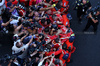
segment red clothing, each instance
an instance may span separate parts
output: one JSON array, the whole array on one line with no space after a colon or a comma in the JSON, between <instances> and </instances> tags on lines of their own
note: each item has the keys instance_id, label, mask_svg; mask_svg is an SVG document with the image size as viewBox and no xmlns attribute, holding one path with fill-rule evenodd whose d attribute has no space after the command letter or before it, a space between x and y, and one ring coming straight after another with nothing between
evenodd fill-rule
<instances>
[{"instance_id":1,"label":"red clothing","mask_svg":"<svg viewBox=\"0 0 100 66\"><path fill-rule=\"evenodd\" d=\"M45 66L48 66L48 62L47 63L46 61Z\"/></svg>"},{"instance_id":2,"label":"red clothing","mask_svg":"<svg viewBox=\"0 0 100 66\"><path fill-rule=\"evenodd\" d=\"M70 1L62 0L63 4L63 7L65 7L60 9L61 13L64 9L66 9L64 13L64 14L68 14L65 12L67 12L69 8L69 4L68 6L69 2Z\"/></svg>"},{"instance_id":3,"label":"red clothing","mask_svg":"<svg viewBox=\"0 0 100 66\"><path fill-rule=\"evenodd\" d=\"M45 41L50 40L52 41L53 40L57 38L57 36L56 35L52 36L48 35L45 39Z\"/></svg>"},{"instance_id":4,"label":"red clothing","mask_svg":"<svg viewBox=\"0 0 100 66\"><path fill-rule=\"evenodd\" d=\"M26 13L26 11L22 9L19 10L19 15L22 16Z\"/></svg>"},{"instance_id":5,"label":"red clothing","mask_svg":"<svg viewBox=\"0 0 100 66\"><path fill-rule=\"evenodd\" d=\"M20 0L20 3L24 3L26 7L27 4L28 6L28 1L22 0Z\"/></svg>"},{"instance_id":6,"label":"red clothing","mask_svg":"<svg viewBox=\"0 0 100 66\"><path fill-rule=\"evenodd\" d=\"M67 15L62 15L63 19L63 25L66 26L70 27L69 19L65 16Z\"/></svg>"},{"instance_id":7,"label":"red clothing","mask_svg":"<svg viewBox=\"0 0 100 66\"><path fill-rule=\"evenodd\" d=\"M41 2L43 0L30 0L29 5L29 6L37 4Z\"/></svg>"},{"instance_id":8,"label":"red clothing","mask_svg":"<svg viewBox=\"0 0 100 66\"><path fill-rule=\"evenodd\" d=\"M42 22L39 22L42 27L45 28L51 26L49 25L44 25L40 23Z\"/></svg>"},{"instance_id":9,"label":"red clothing","mask_svg":"<svg viewBox=\"0 0 100 66\"><path fill-rule=\"evenodd\" d=\"M58 16L58 21L62 22L63 25L63 21L64 19L60 14L56 14L57 18Z\"/></svg>"},{"instance_id":10,"label":"red clothing","mask_svg":"<svg viewBox=\"0 0 100 66\"><path fill-rule=\"evenodd\" d=\"M60 47L60 43L56 43L54 39L52 42L52 43L54 46L52 47L58 49Z\"/></svg>"},{"instance_id":11,"label":"red clothing","mask_svg":"<svg viewBox=\"0 0 100 66\"><path fill-rule=\"evenodd\" d=\"M66 34L60 34L61 43L63 44L66 40L68 40L71 35L70 33Z\"/></svg>"},{"instance_id":12,"label":"red clothing","mask_svg":"<svg viewBox=\"0 0 100 66\"><path fill-rule=\"evenodd\" d=\"M29 6L34 5L36 4L36 0L30 0L29 5Z\"/></svg>"},{"instance_id":13,"label":"red clothing","mask_svg":"<svg viewBox=\"0 0 100 66\"><path fill-rule=\"evenodd\" d=\"M52 25L54 21L52 17L53 16L49 16L49 20L50 18Z\"/></svg>"},{"instance_id":14,"label":"red clothing","mask_svg":"<svg viewBox=\"0 0 100 66\"><path fill-rule=\"evenodd\" d=\"M66 34L68 30L64 25L58 25L58 26L62 31L63 34Z\"/></svg>"},{"instance_id":15,"label":"red clothing","mask_svg":"<svg viewBox=\"0 0 100 66\"><path fill-rule=\"evenodd\" d=\"M47 56L49 56L53 54L55 55L59 55L62 51L62 49L57 50L59 51L53 52L55 51L45 52L46 57Z\"/></svg>"},{"instance_id":16,"label":"red clothing","mask_svg":"<svg viewBox=\"0 0 100 66\"><path fill-rule=\"evenodd\" d=\"M70 62L71 54L70 52L63 50L62 51L62 52L60 56L59 57L60 61L61 59L63 63L63 66L66 66L66 63L64 62ZM64 60L63 57L67 52L69 55L67 60Z\"/></svg>"},{"instance_id":17,"label":"red clothing","mask_svg":"<svg viewBox=\"0 0 100 66\"><path fill-rule=\"evenodd\" d=\"M76 48L73 46L73 43L75 42L70 43L69 40L66 41L67 49L71 46L71 53L74 53Z\"/></svg>"}]
</instances>

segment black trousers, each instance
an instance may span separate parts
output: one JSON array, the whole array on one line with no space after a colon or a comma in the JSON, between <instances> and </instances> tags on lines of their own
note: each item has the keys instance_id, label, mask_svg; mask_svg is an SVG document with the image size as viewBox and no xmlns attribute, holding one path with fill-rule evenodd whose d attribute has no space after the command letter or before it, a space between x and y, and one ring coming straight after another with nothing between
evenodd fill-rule
<instances>
[{"instance_id":1,"label":"black trousers","mask_svg":"<svg viewBox=\"0 0 100 66\"><path fill-rule=\"evenodd\" d=\"M86 15L84 14L86 13L79 10L77 10L77 16L79 19L82 15Z\"/></svg>"},{"instance_id":2,"label":"black trousers","mask_svg":"<svg viewBox=\"0 0 100 66\"><path fill-rule=\"evenodd\" d=\"M95 23L91 20L89 19L86 26L84 30L86 30L84 31L88 30L88 28L92 25L94 29L94 33L95 32L97 31L97 27L99 22Z\"/></svg>"}]
</instances>

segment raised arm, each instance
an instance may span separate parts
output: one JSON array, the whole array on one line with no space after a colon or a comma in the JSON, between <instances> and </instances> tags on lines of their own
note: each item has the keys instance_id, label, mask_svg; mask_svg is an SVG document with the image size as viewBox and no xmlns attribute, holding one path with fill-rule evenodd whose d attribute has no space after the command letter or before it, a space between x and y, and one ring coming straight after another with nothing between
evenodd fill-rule
<instances>
[{"instance_id":1,"label":"raised arm","mask_svg":"<svg viewBox=\"0 0 100 66\"><path fill-rule=\"evenodd\" d=\"M18 26L15 30L15 32L20 30L22 26L22 24Z\"/></svg>"},{"instance_id":2,"label":"raised arm","mask_svg":"<svg viewBox=\"0 0 100 66\"><path fill-rule=\"evenodd\" d=\"M13 12L14 9L19 7L15 6L13 8L9 10L9 12Z\"/></svg>"},{"instance_id":3,"label":"raised arm","mask_svg":"<svg viewBox=\"0 0 100 66\"><path fill-rule=\"evenodd\" d=\"M28 32L24 37L23 36L20 41L21 43L24 39L24 38L28 36Z\"/></svg>"},{"instance_id":4,"label":"raised arm","mask_svg":"<svg viewBox=\"0 0 100 66\"><path fill-rule=\"evenodd\" d=\"M90 12L89 16L95 24L96 23L98 22L98 20L95 20L92 16Z\"/></svg>"},{"instance_id":5,"label":"raised arm","mask_svg":"<svg viewBox=\"0 0 100 66\"><path fill-rule=\"evenodd\" d=\"M10 19L8 22L4 23L2 23L2 27L3 25L4 27L8 25L13 19Z\"/></svg>"},{"instance_id":6,"label":"raised arm","mask_svg":"<svg viewBox=\"0 0 100 66\"><path fill-rule=\"evenodd\" d=\"M32 42L35 35L33 35L31 39L28 43L29 46Z\"/></svg>"}]
</instances>

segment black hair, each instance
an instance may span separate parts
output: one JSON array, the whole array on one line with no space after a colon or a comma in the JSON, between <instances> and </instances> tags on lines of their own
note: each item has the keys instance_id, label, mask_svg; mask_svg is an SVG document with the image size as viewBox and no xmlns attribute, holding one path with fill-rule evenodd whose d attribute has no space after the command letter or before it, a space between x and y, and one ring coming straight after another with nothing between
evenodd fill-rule
<instances>
[{"instance_id":1,"label":"black hair","mask_svg":"<svg viewBox=\"0 0 100 66\"><path fill-rule=\"evenodd\" d=\"M51 22L51 20L49 19L47 19L47 24L50 24Z\"/></svg>"},{"instance_id":2,"label":"black hair","mask_svg":"<svg viewBox=\"0 0 100 66\"><path fill-rule=\"evenodd\" d=\"M52 16L52 18L57 17L54 13Z\"/></svg>"},{"instance_id":3,"label":"black hair","mask_svg":"<svg viewBox=\"0 0 100 66\"><path fill-rule=\"evenodd\" d=\"M58 30L58 26L56 24L52 24L51 29L55 28L53 29Z\"/></svg>"},{"instance_id":4,"label":"black hair","mask_svg":"<svg viewBox=\"0 0 100 66\"><path fill-rule=\"evenodd\" d=\"M49 32L50 28L49 30L49 27L46 27L44 30L45 33Z\"/></svg>"},{"instance_id":5,"label":"black hair","mask_svg":"<svg viewBox=\"0 0 100 66\"><path fill-rule=\"evenodd\" d=\"M57 43L59 43L59 38L56 38L55 41Z\"/></svg>"},{"instance_id":6,"label":"black hair","mask_svg":"<svg viewBox=\"0 0 100 66\"><path fill-rule=\"evenodd\" d=\"M67 45L64 43L62 46L63 51L64 50L67 50Z\"/></svg>"},{"instance_id":7,"label":"black hair","mask_svg":"<svg viewBox=\"0 0 100 66\"><path fill-rule=\"evenodd\" d=\"M13 41L16 41L17 39L17 37L15 35L13 38Z\"/></svg>"},{"instance_id":8,"label":"black hair","mask_svg":"<svg viewBox=\"0 0 100 66\"><path fill-rule=\"evenodd\" d=\"M16 44L16 47L20 48L19 43L18 41Z\"/></svg>"},{"instance_id":9,"label":"black hair","mask_svg":"<svg viewBox=\"0 0 100 66\"><path fill-rule=\"evenodd\" d=\"M61 9L62 6L60 5L62 2L63 1L59 1L56 5L57 8L60 9Z\"/></svg>"},{"instance_id":10,"label":"black hair","mask_svg":"<svg viewBox=\"0 0 100 66\"><path fill-rule=\"evenodd\" d=\"M43 36L42 37L40 40L42 41L44 38L44 34L40 33L39 36Z\"/></svg>"},{"instance_id":11,"label":"black hair","mask_svg":"<svg viewBox=\"0 0 100 66\"><path fill-rule=\"evenodd\" d=\"M52 0L46 0L47 4L48 3Z\"/></svg>"},{"instance_id":12,"label":"black hair","mask_svg":"<svg viewBox=\"0 0 100 66\"><path fill-rule=\"evenodd\" d=\"M41 20L41 24L44 24L46 20L45 18Z\"/></svg>"}]
</instances>

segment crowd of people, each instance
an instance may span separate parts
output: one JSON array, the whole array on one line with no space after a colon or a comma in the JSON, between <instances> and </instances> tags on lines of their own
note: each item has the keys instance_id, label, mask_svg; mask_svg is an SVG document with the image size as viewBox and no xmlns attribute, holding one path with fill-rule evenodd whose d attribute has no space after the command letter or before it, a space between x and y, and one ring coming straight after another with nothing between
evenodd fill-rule
<instances>
[{"instance_id":1,"label":"crowd of people","mask_svg":"<svg viewBox=\"0 0 100 66\"><path fill-rule=\"evenodd\" d=\"M70 14L68 12L69 4L69 0L5 0L5 9L2 10L3 12L1 16L0 17L0 32L8 34L13 34L13 38L12 39L14 43L13 42L12 51L12 55L16 56L17 57L13 59L15 60L10 60L8 66L66 66L71 60L71 54L74 53L75 49L76 49L73 45L75 39L75 35L73 31L70 27L70 21L72 18ZM3 1L1 0L0 0L1 3Z\"/></svg>"}]
</instances>

